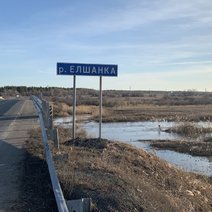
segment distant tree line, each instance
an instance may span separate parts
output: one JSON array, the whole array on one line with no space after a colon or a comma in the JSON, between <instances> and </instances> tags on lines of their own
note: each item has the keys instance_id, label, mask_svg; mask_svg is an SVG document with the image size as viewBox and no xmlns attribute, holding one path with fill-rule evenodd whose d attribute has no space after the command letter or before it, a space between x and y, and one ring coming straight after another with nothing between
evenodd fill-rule
<instances>
[{"instance_id":1,"label":"distant tree line","mask_svg":"<svg viewBox=\"0 0 212 212\"><path fill-rule=\"evenodd\" d=\"M66 91L68 94L68 90L71 90L66 88L47 87L38 87L16 86L3 86L5 87L0 87L0 95L3 96L13 96L18 95L25 96L36 95L40 95L41 93L45 96L52 96L65 93Z\"/></svg>"},{"instance_id":2,"label":"distant tree line","mask_svg":"<svg viewBox=\"0 0 212 212\"><path fill-rule=\"evenodd\" d=\"M212 92L200 92L191 90L187 91L176 91L172 92L168 91L152 91L148 90L144 91L124 90L103 90L103 105L110 107L113 106L117 106L125 104L142 104L169 105L204 104L212 104ZM57 102L64 102L68 104L72 104L73 94L73 88L49 87L39 87L15 86L5 86L0 88L0 96L6 97L15 97L16 95L23 96L38 95L42 94L44 98L50 101ZM77 88L77 105L99 105L99 92L98 90L82 88Z\"/></svg>"}]
</instances>

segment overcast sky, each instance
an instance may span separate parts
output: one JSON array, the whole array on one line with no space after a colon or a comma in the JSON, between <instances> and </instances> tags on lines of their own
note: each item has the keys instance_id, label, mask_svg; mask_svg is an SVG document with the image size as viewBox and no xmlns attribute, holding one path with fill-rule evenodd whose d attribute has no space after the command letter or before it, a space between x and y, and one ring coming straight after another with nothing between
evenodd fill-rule
<instances>
[{"instance_id":1,"label":"overcast sky","mask_svg":"<svg viewBox=\"0 0 212 212\"><path fill-rule=\"evenodd\" d=\"M0 0L0 86L11 85L42 86L55 86L72 87L72 76L56 76L56 62L111 64L119 64L119 76L112 78L104 78L103 83L104 89L122 89L167 90L186 90L191 89L212 91L212 0L206 0L80 0ZM98 88L98 77L77 77L77 87Z\"/></svg>"}]
</instances>

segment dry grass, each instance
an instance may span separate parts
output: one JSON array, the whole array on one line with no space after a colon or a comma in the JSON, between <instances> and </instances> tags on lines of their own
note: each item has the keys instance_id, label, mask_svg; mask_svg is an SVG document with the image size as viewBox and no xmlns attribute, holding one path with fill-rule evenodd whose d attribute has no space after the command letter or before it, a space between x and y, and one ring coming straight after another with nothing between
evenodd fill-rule
<instances>
[{"instance_id":1,"label":"dry grass","mask_svg":"<svg viewBox=\"0 0 212 212\"><path fill-rule=\"evenodd\" d=\"M131 91L105 91L103 95L103 106L105 115L103 115L103 121L106 122L140 121L155 120L180 121L201 121L212 120L211 103L212 105L212 96L210 93L180 92L176 92L172 93L168 92L163 92ZM87 91L79 89L77 94L81 97L77 99L77 110L78 114L91 114L93 120L97 120L98 114L98 92L90 90ZM72 113L70 106L71 100L71 96L66 98L64 97L56 97L52 98L56 106L55 112L55 116L66 116ZM67 99L69 100L67 103Z\"/></svg>"},{"instance_id":2,"label":"dry grass","mask_svg":"<svg viewBox=\"0 0 212 212\"><path fill-rule=\"evenodd\" d=\"M189 106L191 105L183 106L168 106L164 105L160 106L154 105L134 105L136 106L129 105L131 106L126 106L107 108L103 108L104 113L103 114L103 121L106 122L122 122L129 121L127 122L142 121L165 121L163 120L170 121L208 121L212 120L212 115L211 111L210 106L199 105L195 106ZM93 119L96 120L98 119L98 111L96 111L96 114L93 114Z\"/></svg>"},{"instance_id":3,"label":"dry grass","mask_svg":"<svg viewBox=\"0 0 212 212\"><path fill-rule=\"evenodd\" d=\"M212 155L212 142L207 141L203 142L179 141L172 141L164 140L166 141L160 140L158 141L153 141L151 142L151 146L156 148L175 151L183 153L186 153L195 156L202 156L211 157Z\"/></svg>"},{"instance_id":4,"label":"dry grass","mask_svg":"<svg viewBox=\"0 0 212 212\"><path fill-rule=\"evenodd\" d=\"M182 122L177 124L173 127L166 130L164 131L174 133L185 136L193 137L197 137L201 135L210 133L212 132L212 128L210 127L204 127L199 125L199 124L192 122Z\"/></svg>"},{"instance_id":5,"label":"dry grass","mask_svg":"<svg viewBox=\"0 0 212 212\"><path fill-rule=\"evenodd\" d=\"M100 141L97 139L79 139L66 141L68 133L65 129L59 133L63 142L60 146L60 151L54 150L54 159L59 178L64 192L67 199L77 199L83 197L88 197L92 198L95 210L93 211L186 211L212 211L212 185L209 178L193 174L186 173L175 168L171 165L161 160L153 155L149 154L142 150L137 149L129 145L105 140ZM43 158L42 151L42 145L38 145L34 142L31 142L31 152L37 157ZM39 142L40 138L37 132L34 134Z\"/></svg>"},{"instance_id":6,"label":"dry grass","mask_svg":"<svg viewBox=\"0 0 212 212\"><path fill-rule=\"evenodd\" d=\"M72 130L71 128L67 129L66 129L62 127L58 127L59 137L60 144L62 144L66 142L68 140L72 139ZM76 130L76 137L84 138L88 137L88 136L85 130L79 127L79 125L77 125Z\"/></svg>"},{"instance_id":7,"label":"dry grass","mask_svg":"<svg viewBox=\"0 0 212 212\"><path fill-rule=\"evenodd\" d=\"M187 153L191 155L198 156L212 156L212 146L211 137L210 133L212 133L212 128L210 127L204 127L197 123L193 122L180 122L182 123L177 123L176 126L167 129L162 131L169 133L175 133L187 138L186 141L182 140L183 141L174 141L164 140L152 141L150 146L155 147L161 149L165 149L172 150L183 153Z\"/></svg>"},{"instance_id":8,"label":"dry grass","mask_svg":"<svg viewBox=\"0 0 212 212\"><path fill-rule=\"evenodd\" d=\"M53 106L54 108L54 116L59 117L65 117L69 115L70 115L71 111L70 110L70 106L67 104L63 102L64 103L60 102L54 102Z\"/></svg>"},{"instance_id":9,"label":"dry grass","mask_svg":"<svg viewBox=\"0 0 212 212\"><path fill-rule=\"evenodd\" d=\"M97 106L82 105L78 105L76 110L77 114L92 114L99 109L98 108Z\"/></svg>"},{"instance_id":10,"label":"dry grass","mask_svg":"<svg viewBox=\"0 0 212 212\"><path fill-rule=\"evenodd\" d=\"M197 176L197 175L185 173L160 160L156 157L147 153L142 150L138 150L129 145L107 141L107 140L100 141L96 139L78 139L68 141L61 148L61 154L55 156L55 160L59 177L67 199L75 199L85 197L91 197L96 207L101 211L192 211L210 211L212 208L212 186L207 182L207 178Z\"/></svg>"}]
</instances>

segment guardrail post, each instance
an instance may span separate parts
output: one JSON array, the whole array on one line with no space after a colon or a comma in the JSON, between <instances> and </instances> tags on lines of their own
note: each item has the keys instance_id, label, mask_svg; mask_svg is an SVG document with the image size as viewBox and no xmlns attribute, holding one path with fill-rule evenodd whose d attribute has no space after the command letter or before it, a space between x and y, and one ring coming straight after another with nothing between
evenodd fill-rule
<instances>
[{"instance_id":1,"label":"guardrail post","mask_svg":"<svg viewBox=\"0 0 212 212\"><path fill-rule=\"evenodd\" d=\"M59 140L58 129L54 129L53 122L53 105L46 101L42 99L41 101L42 103L42 110L41 110L44 122L44 125L47 131L48 138L52 140L54 142L54 146L59 149Z\"/></svg>"},{"instance_id":2,"label":"guardrail post","mask_svg":"<svg viewBox=\"0 0 212 212\"><path fill-rule=\"evenodd\" d=\"M48 127L51 131L53 128L53 105L48 103L48 107L49 105L48 110Z\"/></svg>"},{"instance_id":3,"label":"guardrail post","mask_svg":"<svg viewBox=\"0 0 212 212\"><path fill-rule=\"evenodd\" d=\"M58 130L59 129L55 128L53 130L53 137L54 145L58 150L59 148L59 135Z\"/></svg>"}]
</instances>

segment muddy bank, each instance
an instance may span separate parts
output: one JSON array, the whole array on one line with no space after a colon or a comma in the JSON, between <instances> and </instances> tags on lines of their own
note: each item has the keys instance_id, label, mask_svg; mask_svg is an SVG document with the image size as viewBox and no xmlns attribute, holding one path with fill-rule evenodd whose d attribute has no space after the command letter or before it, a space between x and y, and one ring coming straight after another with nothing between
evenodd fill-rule
<instances>
[{"instance_id":1,"label":"muddy bank","mask_svg":"<svg viewBox=\"0 0 212 212\"><path fill-rule=\"evenodd\" d=\"M163 140L160 140L156 141L148 141L152 143L149 145L155 148L166 150L171 150L176 151L182 153L187 153L193 156L212 156L212 142L201 142L193 141L195 142L181 141L177 141Z\"/></svg>"}]
</instances>

